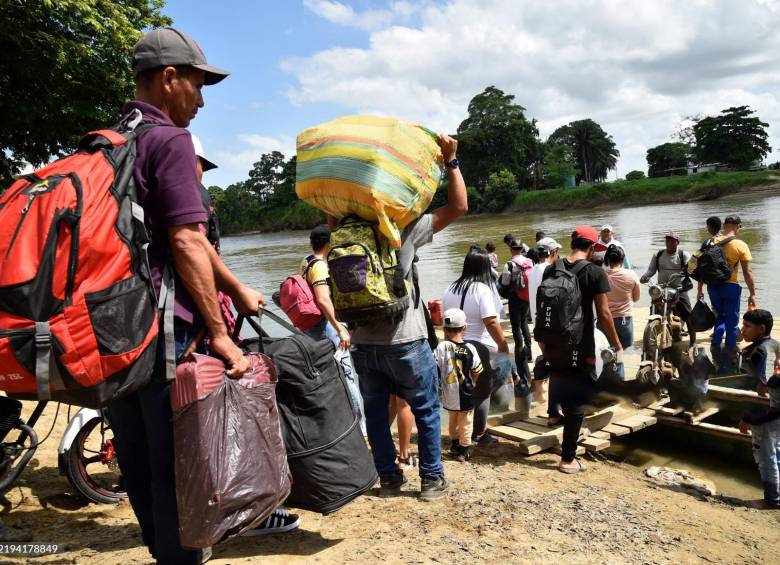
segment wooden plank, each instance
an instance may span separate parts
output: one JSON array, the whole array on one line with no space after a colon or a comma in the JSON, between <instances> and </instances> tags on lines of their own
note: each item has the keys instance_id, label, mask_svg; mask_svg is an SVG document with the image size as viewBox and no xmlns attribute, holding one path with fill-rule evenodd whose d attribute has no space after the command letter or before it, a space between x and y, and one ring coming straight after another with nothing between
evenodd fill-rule
<instances>
[{"instance_id":1,"label":"wooden plank","mask_svg":"<svg viewBox=\"0 0 780 565\"><path fill-rule=\"evenodd\" d=\"M600 451L609 447L610 447L611 443L609 439L598 438L591 435L578 443L579 445L584 447L589 451Z\"/></svg>"},{"instance_id":2,"label":"wooden plank","mask_svg":"<svg viewBox=\"0 0 780 565\"><path fill-rule=\"evenodd\" d=\"M690 424L681 418L659 415L658 418L659 423L673 427L689 430L695 432L739 441L750 442L753 438L748 434L743 434L736 428L734 428L701 422L693 424Z\"/></svg>"},{"instance_id":3,"label":"wooden plank","mask_svg":"<svg viewBox=\"0 0 780 565\"><path fill-rule=\"evenodd\" d=\"M551 428L523 420L518 421L507 424L507 426L518 429L536 433L537 435L541 434L545 434L557 428Z\"/></svg>"},{"instance_id":4,"label":"wooden plank","mask_svg":"<svg viewBox=\"0 0 780 565\"><path fill-rule=\"evenodd\" d=\"M656 423L658 419L654 416L649 416L642 414L637 414L628 418L615 423L630 429L633 433Z\"/></svg>"},{"instance_id":5,"label":"wooden plank","mask_svg":"<svg viewBox=\"0 0 780 565\"><path fill-rule=\"evenodd\" d=\"M631 433L630 428L625 427L610 423L601 430L607 433L612 437L617 437L627 435Z\"/></svg>"},{"instance_id":6,"label":"wooden plank","mask_svg":"<svg viewBox=\"0 0 780 565\"><path fill-rule=\"evenodd\" d=\"M523 442L529 439L537 437L537 433L530 432L507 426L496 426L489 429L490 433L502 437L516 441Z\"/></svg>"},{"instance_id":7,"label":"wooden plank","mask_svg":"<svg viewBox=\"0 0 780 565\"><path fill-rule=\"evenodd\" d=\"M488 417L488 426L494 426L505 425L515 421L521 420L527 416L527 413L520 412L516 411L510 411L497 414L495 414Z\"/></svg>"},{"instance_id":8,"label":"wooden plank","mask_svg":"<svg viewBox=\"0 0 780 565\"><path fill-rule=\"evenodd\" d=\"M591 437L592 437L600 439L611 439L612 435L609 433L605 431L601 430L593 432L590 436Z\"/></svg>"},{"instance_id":9,"label":"wooden plank","mask_svg":"<svg viewBox=\"0 0 780 565\"><path fill-rule=\"evenodd\" d=\"M714 399L741 402L747 402L765 405L769 402L768 397L764 397L760 396L754 391L737 389L714 385L709 385L708 390L708 397Z\"/></svg>"},{"instance_id":10,"label":"wooden plank","mask_svg":"<svg viewBox=\"0 0 780 565\"><path fill-rule=\"evenodd\" d=\"M710 407L698 413L684 412L684 416L685 420L689 423L698 423L719 412L719 407Z\"/></svg>"},{"instance_id":11,"label":"wooden plank","mask_svg":"<svg viewBox=\"0 0 780 565\"><path fill-rule=\"evenodd\" d=\"M655 411L658 414L663 414L669 416L676 416L683 413L684 409L681 407L671 407L665 406L660 408L656 408Z\"/></svg>"}]
</instances>

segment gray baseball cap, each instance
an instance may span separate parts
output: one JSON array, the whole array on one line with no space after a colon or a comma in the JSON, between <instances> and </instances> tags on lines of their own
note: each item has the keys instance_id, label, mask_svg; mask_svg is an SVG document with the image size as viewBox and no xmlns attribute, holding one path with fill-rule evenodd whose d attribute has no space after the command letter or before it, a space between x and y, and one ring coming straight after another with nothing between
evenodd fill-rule
<instances>
[{"instance_id":1,"label":"gray baseball cap","mask_svg":"<svg viewBox=\"0 0 780 565\"><path fill-rule=\"evenodd\" d=\"M205 71L205 85L212 85L219 82L229 75L228 71L219 68L208 64L204 53L195 40L188 35L171 27L156 29L144 35L135 45L133 52L133 70L134 76L146 70L162 67L184 65Z\"/></svg>"}]
</instances>

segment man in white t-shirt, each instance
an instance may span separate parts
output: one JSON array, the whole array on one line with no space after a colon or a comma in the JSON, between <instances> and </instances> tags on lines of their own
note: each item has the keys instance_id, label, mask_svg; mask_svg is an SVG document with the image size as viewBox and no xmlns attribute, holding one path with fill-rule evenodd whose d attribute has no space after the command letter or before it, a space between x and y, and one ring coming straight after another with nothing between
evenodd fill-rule
<instances>
[{"instance_id":1,"label":"man in white t-shirt","mask_svg":"<svg viewBox=\"0 0 780 565\"><path fill-rule=\"evenodd\" d=\"M612 226L606 223L601 229L599 240L595 246L592 262L593 262L603 267L604 262L604 258L606 251L610 245L616 245L620 247L625 251L625 247L621 242L614 238L614 231ZM631 269L631 263L628 258L627 254L625 254L624 264L624 268Z\"/></svg>"}]
</instances>

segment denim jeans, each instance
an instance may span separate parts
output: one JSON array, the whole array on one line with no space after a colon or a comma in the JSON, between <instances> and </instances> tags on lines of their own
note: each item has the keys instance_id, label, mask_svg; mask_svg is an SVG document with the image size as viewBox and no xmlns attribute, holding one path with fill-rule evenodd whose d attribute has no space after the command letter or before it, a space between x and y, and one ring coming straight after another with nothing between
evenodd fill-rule
<instances>
[{"instance_id":1,"label":"denim jeans","mask_svg":"<svg viewBox=\"0 0 780 565\"><path fill-rule=\"evenodd\" d=\"M726 283L707 286L712 307L716 314L716 320L711 343L716 349L720 349L725 333L725 352L732 352L736 347L738 332L741 291L740 284Z\"/></svg>"},{"instance_id":2,"label":"denim jeans","mask_svg":"<svg viewBox=\"0 0 780 565\"><path fill-rule=\"evenodd\" d=\"M531 351L531 334L528 324L528 317L530 310L530 306L528 302L520 299L511 294L508 303L509 315L512 334L514 342L515 360L516 365L519 369L524 359L526 359L526 352Z\"/></svg>"},{"instance_id":3,"label":"denim jeans","mask_svg":"<svg viewBox=\"0 0 780 565\"><path fill-rule=\"evenodd\" d=\"M141 528L143 541L158 564L200 564L202 552L198 550L186 550L181 547L179 540L173 443L172 414L170 402L170 383L166 382L163 363L158 363L152 382L145 387L125 397L110 402L108 406L109 419L112 427L119 465L131 505ZM174 332L177 357L196 335L194 327L177 319ZM165 354L161 338L158 342L158 356Z\"/></svg>"},{"instance_id":4,"label":"denim jeans","mask_svg":"<svg viewBox=\"0 0 780 565\"><path fill-rule=\"evenodd\" d=\"M358 416L361 420L361 428L364 428L364 420L360 392L357 381L358 380L349 351L343 351L338 349L340 341L337 331L324 317L321 322L305 332L309 336L316 340L321 340L328 339L337 347L337 357L343 369L353 406Z\"/></svg>"},{"instance_id":5,"label":"denim jeans","mask_svg":"<svg viewBox=\"0 0 780 565\"><path fill-rule=\"evenodd\" d=\"M618 337L623 348L626 349L633 346L634 337L633 326L633 320L631 316L621 317L613 318L613 321Z\"/></svg>"},{"instance_id":6,"label":"denim jeans","mask_svg":"<svg viewBox=\"0 0 780 565\"><path fill-rule=\"evenodd\" d=\"M377 471L380 476L389 476L400 472L396 459L396 451L389 425L388 408L391 389L408 403L414 415L418 432L419 472L422 477L432 477L444 475L444 469L441 460L441 427L438 382L438 368L426 339L395 345L357 345L353 351L354 365L360 375L359 383L364 402L367 433Z\"/></svg>"},{"instance_id":7,"label":"denim jeans","mask_svg":"<svg viewBox=\"0 0 780 565\"><path fill-rule=\"evenodd\" d=\"M776 419L763 424L751 426L754 456L759 469L764 491L764 500L773 506L780 507L780 419Z\"/></svg>"}]
</instances>

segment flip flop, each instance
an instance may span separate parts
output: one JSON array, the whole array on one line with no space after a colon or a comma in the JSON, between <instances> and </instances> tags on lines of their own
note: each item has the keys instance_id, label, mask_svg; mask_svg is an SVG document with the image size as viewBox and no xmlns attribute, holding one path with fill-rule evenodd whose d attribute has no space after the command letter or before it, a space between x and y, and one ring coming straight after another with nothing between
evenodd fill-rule
<instances>
[{"instance_id":1,"label":"flip flop","mask_svg":"<svg viewBox=\"0 0 780 565\"><path fill-rule=\"evenodd\" d=\"M588 467L578 459L575 458L574 461L578 464L578 468L568 468L570 467L564 468L559 465L558 468L559 471L566 474L574 474L586 471Z\"/></svg>"}]
</instances>

